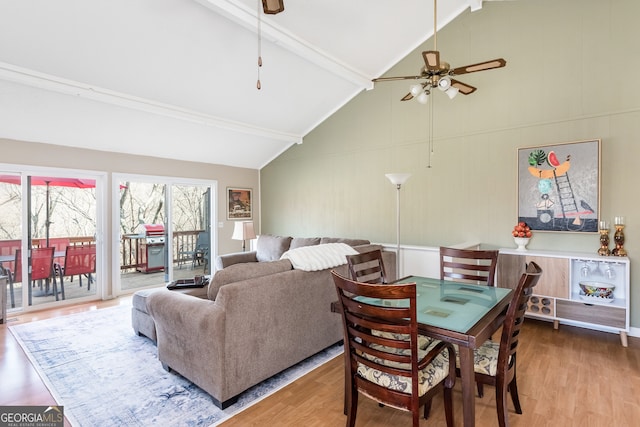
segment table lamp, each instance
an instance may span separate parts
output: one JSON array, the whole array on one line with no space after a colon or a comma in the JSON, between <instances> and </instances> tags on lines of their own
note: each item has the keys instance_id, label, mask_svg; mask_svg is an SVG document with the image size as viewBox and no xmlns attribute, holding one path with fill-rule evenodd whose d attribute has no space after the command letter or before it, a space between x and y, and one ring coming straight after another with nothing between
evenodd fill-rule
<instances>
[{"instance_id":1,"label":"table lamp","mask_svg":"<svg viewBox=\"0 0 640 427\"><path fill-rule=\"evenodd\" d=\"M252 221L242 221L238 222L235 222L234 229L231 239L236 240L242 240L243 242L242 249L244 253L245 250L245 244L246 240L256 239L256 235L254 229L254 225Z\"/></svg>"}]
</instances>

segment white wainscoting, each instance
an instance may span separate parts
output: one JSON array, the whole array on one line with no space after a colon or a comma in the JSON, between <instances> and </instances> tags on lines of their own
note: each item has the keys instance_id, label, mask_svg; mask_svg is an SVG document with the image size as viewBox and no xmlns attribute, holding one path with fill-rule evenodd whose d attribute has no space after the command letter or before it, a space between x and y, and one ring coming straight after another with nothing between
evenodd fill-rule
<instances>
[{"instance_id":1,"label":"white wainscoting","mask_svg":"<svg viewBox=\"0 0 640 427\"><path fill-rule=\"evenodd\" d=\"M400 245L400 258L398 277L404 277L410 275L435 278L440 278L440 270L439 247L419 246L410 246ZM461 249L463 248L474 249L482 246L477 242L465 242L449 246ZM396 252L398 245L382 243L383 248L386 250Z\"/></svg>"}]
</instances>

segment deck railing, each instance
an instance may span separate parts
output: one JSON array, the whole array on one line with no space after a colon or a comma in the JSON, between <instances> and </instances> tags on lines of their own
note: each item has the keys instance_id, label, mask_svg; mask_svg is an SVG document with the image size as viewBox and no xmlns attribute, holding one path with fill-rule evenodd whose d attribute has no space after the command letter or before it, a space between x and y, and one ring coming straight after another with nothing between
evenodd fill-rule
<instances>
[{"instance_id":1,"label":"deck railing","mask_svg":"<svg viewBox=\"0 0 640 427\"><path fill-rule=\"evenodd\" d=\"M141 243L142 239L139 234L122 235L120 252L121 256L121 270L126 270L135 269L141 266L142 259L141 254ZM191 230L189 231L181 231L173 232L172 237L172 263L178 263L184 261L184 254L195 250L198 234L205 230Z\"/></svg>"},{"instance_id":2,"label":"deck railing","mask_svg":"<svg viewBox=\"0 0 640 427\"><path fill-rule=\"evenodd\" d=\"M141 243L142 239L139 234L131 234L122 236L120 243L120 270L134 270L141 266ZM205 230L191 230L189 231L183 231L173 232L172 237L172 263L190 262L190 259L185 259L185 254L195 251L198 234ZM81 245L95 242L94 236L75 236L77 237L50 238L50 246L62 246L58 250L63 251L68 243L70 245ZM0 255L7 256L14 254L16 249L21 247L21 240L0 240ZM46 246L45 239L32 239L33 247ZM7 265L13 261L7 261Z\"/></svg>"}]
</instances>

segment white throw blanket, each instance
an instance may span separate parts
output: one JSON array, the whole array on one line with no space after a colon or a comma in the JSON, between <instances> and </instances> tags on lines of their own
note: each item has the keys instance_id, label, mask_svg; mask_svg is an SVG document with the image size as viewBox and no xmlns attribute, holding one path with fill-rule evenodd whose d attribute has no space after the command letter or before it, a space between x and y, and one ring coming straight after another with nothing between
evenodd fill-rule
<instances>
[{"instance_id":1,"label":"white throw blanket","mask_svg":"<svg viewBox=\"0 0 640 427\"><path fill-rule=\"evenodd\" d=\"M306 246L297 248L286 251L281 257L281 259L289 259L294 269L309 271L317 271L335 267L346 264L346 255L353 255L358 253L354 248L344 243L329 243L320 245Z\"/></svg>"}]
</instances>

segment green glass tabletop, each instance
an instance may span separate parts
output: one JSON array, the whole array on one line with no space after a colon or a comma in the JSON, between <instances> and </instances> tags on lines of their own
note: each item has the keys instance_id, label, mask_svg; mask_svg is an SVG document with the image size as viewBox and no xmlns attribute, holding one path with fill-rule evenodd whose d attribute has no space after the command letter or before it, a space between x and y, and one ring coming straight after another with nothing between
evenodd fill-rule
<instances>
[{"instance_id":1,"label":"green glass tabletop","mask_svg":"<svg viewBox=\"0 0 640 427\"><path fill-rule=\"evenodd\" d=\"M510 289L481 285L475 285L415 276L411 276L401 280L397 283L416 283L417 303L417 317L419 323L465 333L470 329L495 306L510 294ZM408 300L397 300L392 302L386 300L364 298L360 301L382 305L388 305L392 303L399 306L408 304Z\"/></svg>"}]
</instances>

